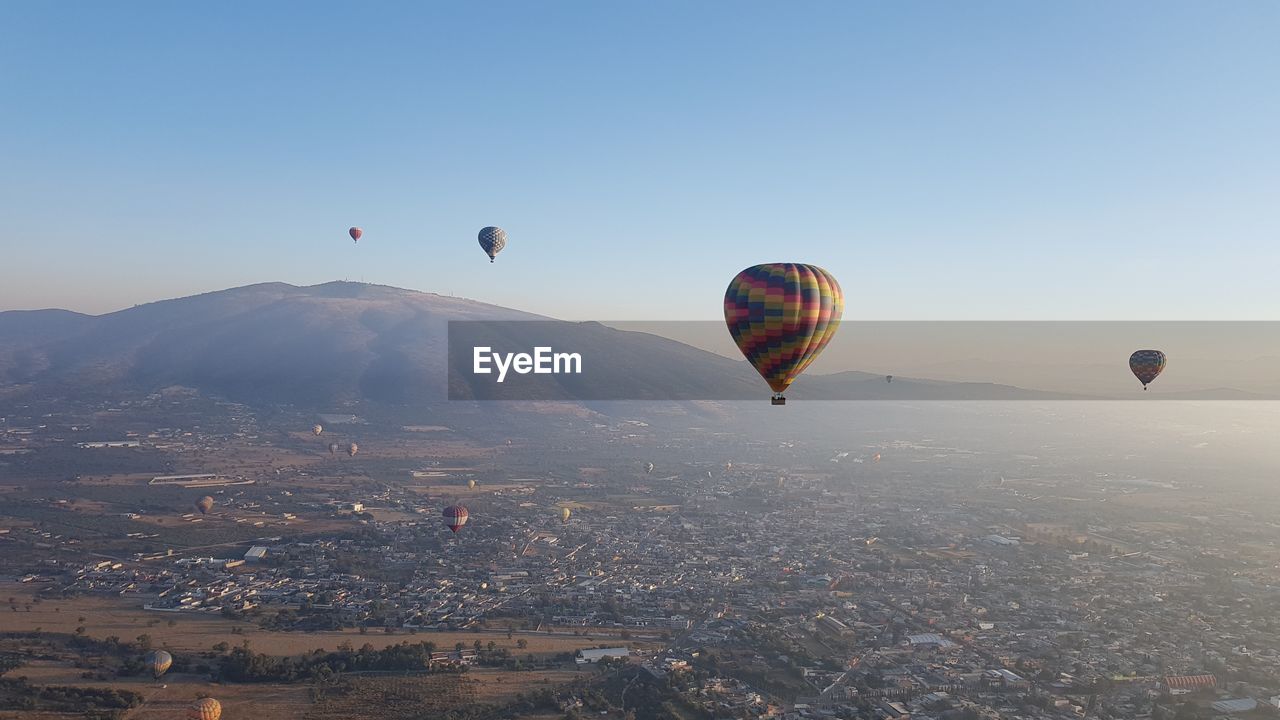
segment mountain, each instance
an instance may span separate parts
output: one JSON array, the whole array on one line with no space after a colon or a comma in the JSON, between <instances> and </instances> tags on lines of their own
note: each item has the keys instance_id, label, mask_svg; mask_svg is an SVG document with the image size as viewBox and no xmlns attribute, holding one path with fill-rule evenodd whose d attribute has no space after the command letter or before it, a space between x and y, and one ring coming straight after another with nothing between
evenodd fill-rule
<instances>
[{"instance_id":1,"label":"mountain","mask_svg":"<svg viewBox=\"0 0 1280 720\"><path fill-rule=\"evenodd\" d=\"M318 408L363 401L400 405L452 399L678 400L766 399L770 392L753 369L744 363L648 333L623 331L595 323L568 323L470 300L362 283L335 282L307 287L272 282L152 303L100 316L90 316L54 310L0 313L0 386L40 392L148 392L177 384L243 402L287 404ZM1064 397L1003 386L896 378L891 385L879 375L850 372L807 376L788 395L797 399L1018 399ZM581 353L587 368L579 375L513 375L503 384L456 369L470 367L472 347L484 337L490 346L528 350L540 344ZM475 335L455 344L454 372L448 372L449 321L491 321L486 324L454 325Z\"/></svg>"}]
</instances>

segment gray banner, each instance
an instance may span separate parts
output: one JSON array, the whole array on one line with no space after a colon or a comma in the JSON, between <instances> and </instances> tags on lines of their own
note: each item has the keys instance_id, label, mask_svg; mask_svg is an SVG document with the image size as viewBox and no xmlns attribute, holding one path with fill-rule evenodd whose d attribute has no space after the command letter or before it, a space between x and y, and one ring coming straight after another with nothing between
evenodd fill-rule
<instances>
[{"instance_id":1,"label":"gray banner","mask_svg":"<svg viewBox=\"0 0 1280 720\"><path fill-rule=\"evenodd\" d=\"M883 322L845 321L824 353L785 393L792 400L1268 400L1280 399L1280 322ZM743 360L722 322L663 322L457 321L448 323L448 391L450 400L616 401L621 400L767 400L773 392L755 370ZM1169 357L1164 371L1145 392L1129 369L1129 355L1139 349L1159 349Z\"/></svg>"}]
</instances>

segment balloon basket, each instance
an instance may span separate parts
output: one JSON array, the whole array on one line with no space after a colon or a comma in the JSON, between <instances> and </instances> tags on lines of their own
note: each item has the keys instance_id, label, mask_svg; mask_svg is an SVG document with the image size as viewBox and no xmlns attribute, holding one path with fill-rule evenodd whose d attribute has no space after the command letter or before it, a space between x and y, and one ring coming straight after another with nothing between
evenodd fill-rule
<instances>
[{"instance_id":1,"label":"balloon basket","mask_svg":"<svg viewBox=\"0 0 1280 720\"><path fill-rule=\"evenodd\" d=\"M786 401L785 397L779 395L771 398L771 405L778 406L785 405Z\"/></svg>"}]
</instances>

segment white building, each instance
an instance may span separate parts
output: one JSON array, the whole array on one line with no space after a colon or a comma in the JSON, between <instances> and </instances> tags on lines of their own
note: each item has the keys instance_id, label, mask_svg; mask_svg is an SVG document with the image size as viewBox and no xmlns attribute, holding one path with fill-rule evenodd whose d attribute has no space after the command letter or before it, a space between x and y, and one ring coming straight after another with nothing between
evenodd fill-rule
<instances>
[{"instance_id":1,"label":"white building","mask_svg":"<svg viewBox=\"0 0 1280 720\"><path fill-rule=\"evenodd\" d=\"M583 649L578 651L575 656L575 660L578 665L593 664L605 659L625 659L629 657L630 653L628 648L622 647L615 648L605 648Z\"/></svg>"}]
</instances>

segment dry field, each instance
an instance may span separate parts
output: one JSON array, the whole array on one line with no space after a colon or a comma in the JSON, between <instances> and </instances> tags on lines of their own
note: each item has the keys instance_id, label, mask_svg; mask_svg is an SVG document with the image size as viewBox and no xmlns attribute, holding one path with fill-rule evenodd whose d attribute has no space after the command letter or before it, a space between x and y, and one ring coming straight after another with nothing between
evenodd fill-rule
<instances>
[{"instance_id":1,"label":"dry field","mask_svg":"<svg viewBox=\"0 0 1280 720\"><path fill-rule=\"evenodd\" d=\"M609 635L596 634L590 639L577 636L514 631L509 640L505 629L444 632L421 631L414 635L402 630L392 635L371 631L363 635L354 630L303 633L261 630L250 623L231 621L216 615L143 611L138 600L113 597L84 597L61 600L48 600L32 605L30 613L23 608L31 599L32 586L8 582L0 584L0 632L42 630L46 632L74 633L76 627L83 625L87 636L100 639L115 636L131 642L144 633L151 636L153 645L179 652L202 652L223 641L235 647L248 640L252 650L276 655L299 655L318 649L335 650L345 641L359 647L367 643L379 649L396 643L432 641L442 649L451 648L459 641L470 647L477 639L486 644L491 641L519 656L531 653L538 656L574 651L610 641ZM8 606L9 596L17 600L18 612L12 612ZM526 640L527 648L519 649L516 642ZM238 627L242 632L231 632Z\"/></svg>"}]
</instances>

